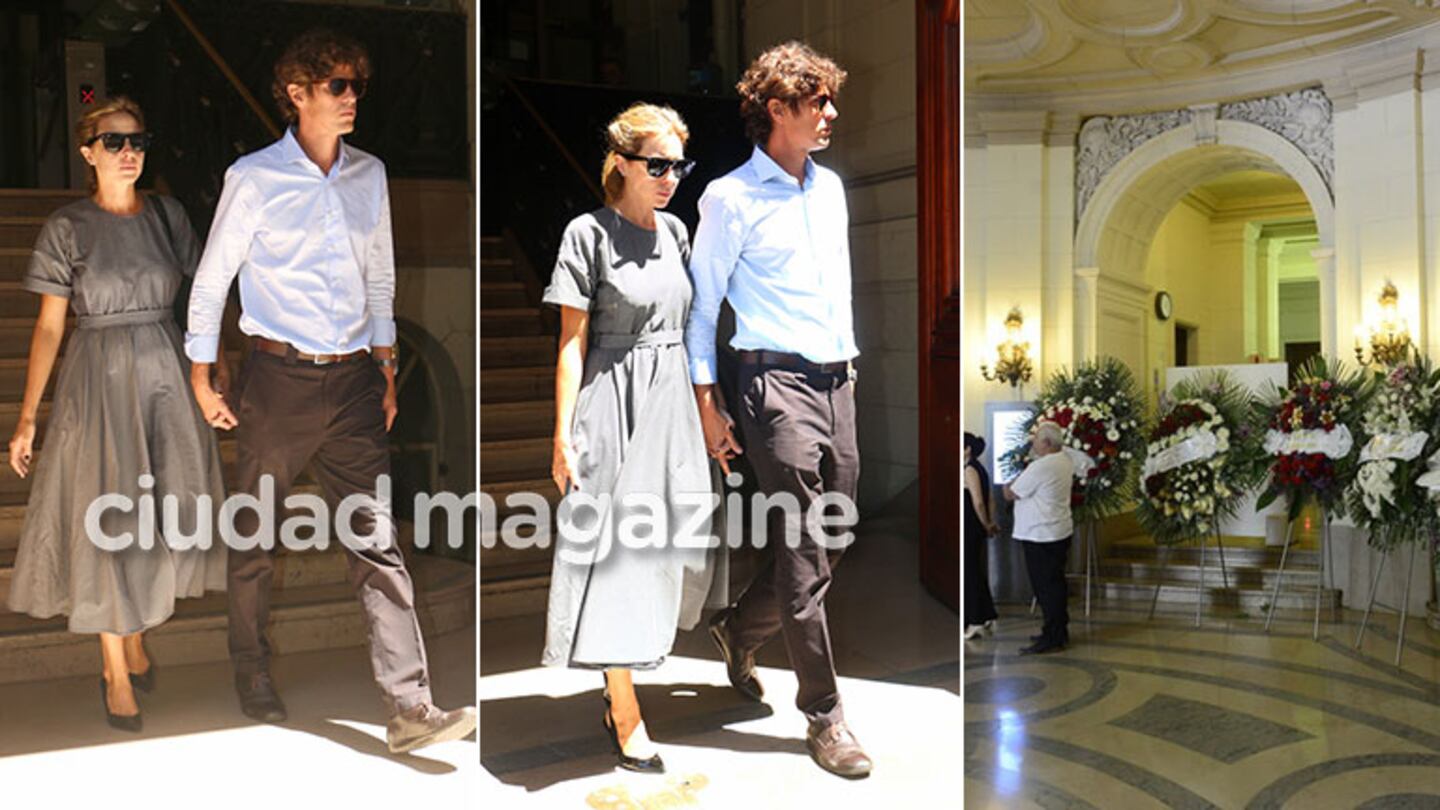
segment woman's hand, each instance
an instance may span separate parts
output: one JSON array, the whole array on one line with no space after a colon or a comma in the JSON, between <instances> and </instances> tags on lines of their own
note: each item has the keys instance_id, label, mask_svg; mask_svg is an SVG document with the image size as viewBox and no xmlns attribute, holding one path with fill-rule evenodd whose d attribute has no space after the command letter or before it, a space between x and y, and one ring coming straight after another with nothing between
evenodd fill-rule
<instances>
[{"instance_id":1,"label":"woman's hand","mask_svg":"<svg viewBox=\"0 0 1440 810\"><path fill-rule=\"evenodd\" d=\"M22 479L28 475L33 457L33 445L36 433L36 426L34 418L22 418L17 425L9 445L9 453L10 465Z\"/></svg>"},{"instance_id":2,"label":"woman's hand","mask_svg":"<svg viewBox=\"0 0 1440 810\"><path fill-rule=\"evenodd\" d=\"M575 451L567 439L557 438L554 443L552 466L552 478L561 494L566 494L566 484L571 483L575 489L579 489L578 480L575 475L578 465L578 459Z\"/></svg>"}]
</instances>

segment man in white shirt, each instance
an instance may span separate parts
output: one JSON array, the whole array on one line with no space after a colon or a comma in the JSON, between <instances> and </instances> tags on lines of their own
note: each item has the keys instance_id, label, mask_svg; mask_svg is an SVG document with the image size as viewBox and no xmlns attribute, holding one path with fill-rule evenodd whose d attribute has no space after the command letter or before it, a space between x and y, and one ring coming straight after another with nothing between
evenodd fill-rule
<instances>
[{"instance_id":1,"label":"man in white shirt","mask_svg":"<svg viewBox=\"0 0 1440 810\"><path fill-rule=\"evenodd\" d=\"M732 344L740 361L736 410L749 458L763 493L792 495L803 515L815 501L835 493L855 499L860 463L855 424L854 339L846 198L840 177L811 157L829 146L838 111L834 102L847 75L836 63L799 42L786 42L758 55L737 85L748 134L754 144L751 160L710 184L700 200L700 219L689 264L695 296L685 334L692 379L707 447L723 468L742 450L716 384L716 326L722 301L729 300L737 320ZM868 776L873 764L844 719L824 601L841 550L826 547L807 529L797 546L786 545L787 516L772 509L767 527L772 556L734 605L717 612L709 626L735 689L754 701L764 695L754 667L754 652L780 635L798 682L795 705L807 718L806 745L818 766L848 779ZM791 525L801 535L798 514Z\"/></svg>"},{"instance_id":2,"label":"man in white shirt","mask_svg":"<svg viewBox=\"0 0 1440 810\"><path fill-rule=\"evenodd\" d=\"M333 517L340 501L355 494L375 498L379 477L390 473L387 433L397 414L395 379L394 265L387 181L382 161L342 141L352 130L369 74L369 59L360 43L329 31L310 31L294 40L276 63L273 95L291 126L278 142L237 160L229 169L193 287L185 349L192 362L192 387L204 417L217 429L237 428L238 457L232 491L261 497L265 477L273 479L273 504L282 504L297 474L311 462ZM401 752L468 735L477 725L474 707L445 712L433 706L423 639L414 604L414 588L396 540L388 504L357 509L350 527L358 538L381 534L379 543L347 544L351 580L367 620L373 671L390 715L387 736L391 751ZM268 547L230 548L228 562L230 649L242 712L264 722L282 722L287 714L269 676L270 647L265 635L273 573L274 521L269 522ZM242 306L241 329L252 339L241 385L229 392L215 390L211 377L219 349L221 318L230 285L238 273ZM243 509L234 516L237 536L259 536L262 527L256 509Z\"/></svg>"},{"instance_id":3,"label":"man in white shirt","mask_svg":"<svg viewBox=\"0 0 1440 810\"><path fill-rule=\"evenodd\" d=\"M1023 472L1004 488L1004 496L1015 503L1013 537L1021 542L1028 574L1044 619L1042 633L1032 639L1033 644L1020 650L1021 655L1039 654L1062 650L1068 645L1068 592L1065 574L1066 561L1073 534L1073 523L1070 506L1074 467L1069 457L1062 452L1063 434L1058 426L1050 422L1041 422L1036 429L1032 441L1033 459Z\"/></svg>"}]
</instances>

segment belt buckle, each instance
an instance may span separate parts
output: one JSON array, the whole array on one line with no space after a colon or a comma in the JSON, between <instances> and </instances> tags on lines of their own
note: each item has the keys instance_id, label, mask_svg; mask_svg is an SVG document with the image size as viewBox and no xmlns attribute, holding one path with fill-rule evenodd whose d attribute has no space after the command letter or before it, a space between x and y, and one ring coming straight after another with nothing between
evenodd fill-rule
<instances>
[{"instance_id":1,"label":"belt buckle","mask_svg":"<svg viewBox=\"0 0 1440 810\"><path fill-rule=\"evenodd\" d=\"M333 355L322 355L318 354L312 357L312 364L319 366L328 365L336 362Z\"/></svg>"}]
</instances>

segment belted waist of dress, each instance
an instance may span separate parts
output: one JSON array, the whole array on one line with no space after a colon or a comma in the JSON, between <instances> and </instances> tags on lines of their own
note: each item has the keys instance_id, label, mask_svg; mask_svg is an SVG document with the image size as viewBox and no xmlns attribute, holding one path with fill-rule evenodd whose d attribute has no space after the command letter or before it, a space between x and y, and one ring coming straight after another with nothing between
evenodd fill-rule
<instances>
[{"instance_id":1,"label":"belted waist of dress","mask_svg":"<svg viewBox=\"0 0 1440 810\"><path fill-rule=\"evenodd\" d=\"M677 345L683 343L684 329L663 330L637 334L597 333L589 336L590 344L595 347L609 349L627 349L632 347Z\"/></svg>"},{"instance_id":2,"label":"belted waist of dress","mask_svg":"<svg viewBox=\"0 0 1440 810\"><path fill-rule=\"evenodd\" d=\"M87 315L79 316L77 320L77 328L84 329L89 329L162 322L173 320L174 314L171 308L146 310L129 311L106 314Z\"/></svg>"}]
</instances>

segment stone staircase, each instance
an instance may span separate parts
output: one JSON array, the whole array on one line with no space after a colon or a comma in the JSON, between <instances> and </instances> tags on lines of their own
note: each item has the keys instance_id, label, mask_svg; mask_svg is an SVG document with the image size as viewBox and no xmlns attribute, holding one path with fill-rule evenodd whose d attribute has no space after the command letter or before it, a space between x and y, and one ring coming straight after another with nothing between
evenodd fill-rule
<instances>
[{"instance_id":1,"label":"stone staircase","mask_svg":"<svg viewBox=\"0 0 1440 810\"><path fill-rule=\"evenodd\" d=\"M1193 611L1201 575L1199 546L1192 543L1168 549L1159 548L1148 536L1135 535L1113 541L1104 549L1092 587L1092 606L1119 605L1149 609L1157 581L1161 586L1157 611ZM1217 615L1264 616L1271 601L1281 556L1281 547L1265 547L1258 538L1231 538L1224 539L1225 575L1213 539L1206 547L1203 585L1204 611ZM1319 564L1319 541L1299 531L1286 560L1286 568L1276 604L1277 610L1314 611ZM1069 577L1073 611L1084 602L1084 559L1078 546L1072 548L1073 559ZM1322 619L1339 622L1341 615L1342 591L1332 588L1321 589Z\"/></svg>"},{"instance_id":2,"label":"stone staircase","mask_svg":"<svg viewBox=\"0 0 1440 810\"><path fill-rule=\"evenodd\" d=\"M0 683L71 676L99 672L99 649L94 637L67 633L65 616L41 620L10 612L4 607L13 575L13 565L25 514L30 484L10 471L8 453L0 452ZM299 553L278 551L270 633L277 654L365 644L366 632L359 606L347 581L345 550L333 540L328 550ZM0 190L0 435L8 443L22 400L31 331L39 308L38 297L19 288L35 239L49 212L78 198L78 191ZM409 553L410 526L401 525L401 539L416 586L422 622L426 634L436 634L467 626L474 618L474 571L468 563ZM157 661L166 666L226 659L226 596L218 592L199 599L177 600L175 617L147 635L147 644ZM220 444L227 482L232 478L236 447L233 434L222 434ZM43 459L50 390L40 410L37 460ZM297 484L296 491L320 494L319 488L306 474ZM239 371L240 351L228 351L232 369ZM59 372L51 374L51 389Z\"/></svg>"},{"instance_id":3,"label":"stone staircase","mask_svg":"<svg viewBox=\"0 0 1440 810\"><path fill-rule=\"evenodd\" d=\"M554 506L560 496L550 478L557 328L541 309L538 277L526 266L523 254L512 240L499 236L483 236L481 242L481 285L480 350L483 383L480 387L480 491L494 499L496 510L495 529L481 531L480 595L482 615L487 619L544 612L551 561L548 531L529 536L531 542L546 544L544 548L511 548L500 541L500 526L517 511L506 506L506 496L526 491L541 494Z\"/></svg>"}]
</instances>

